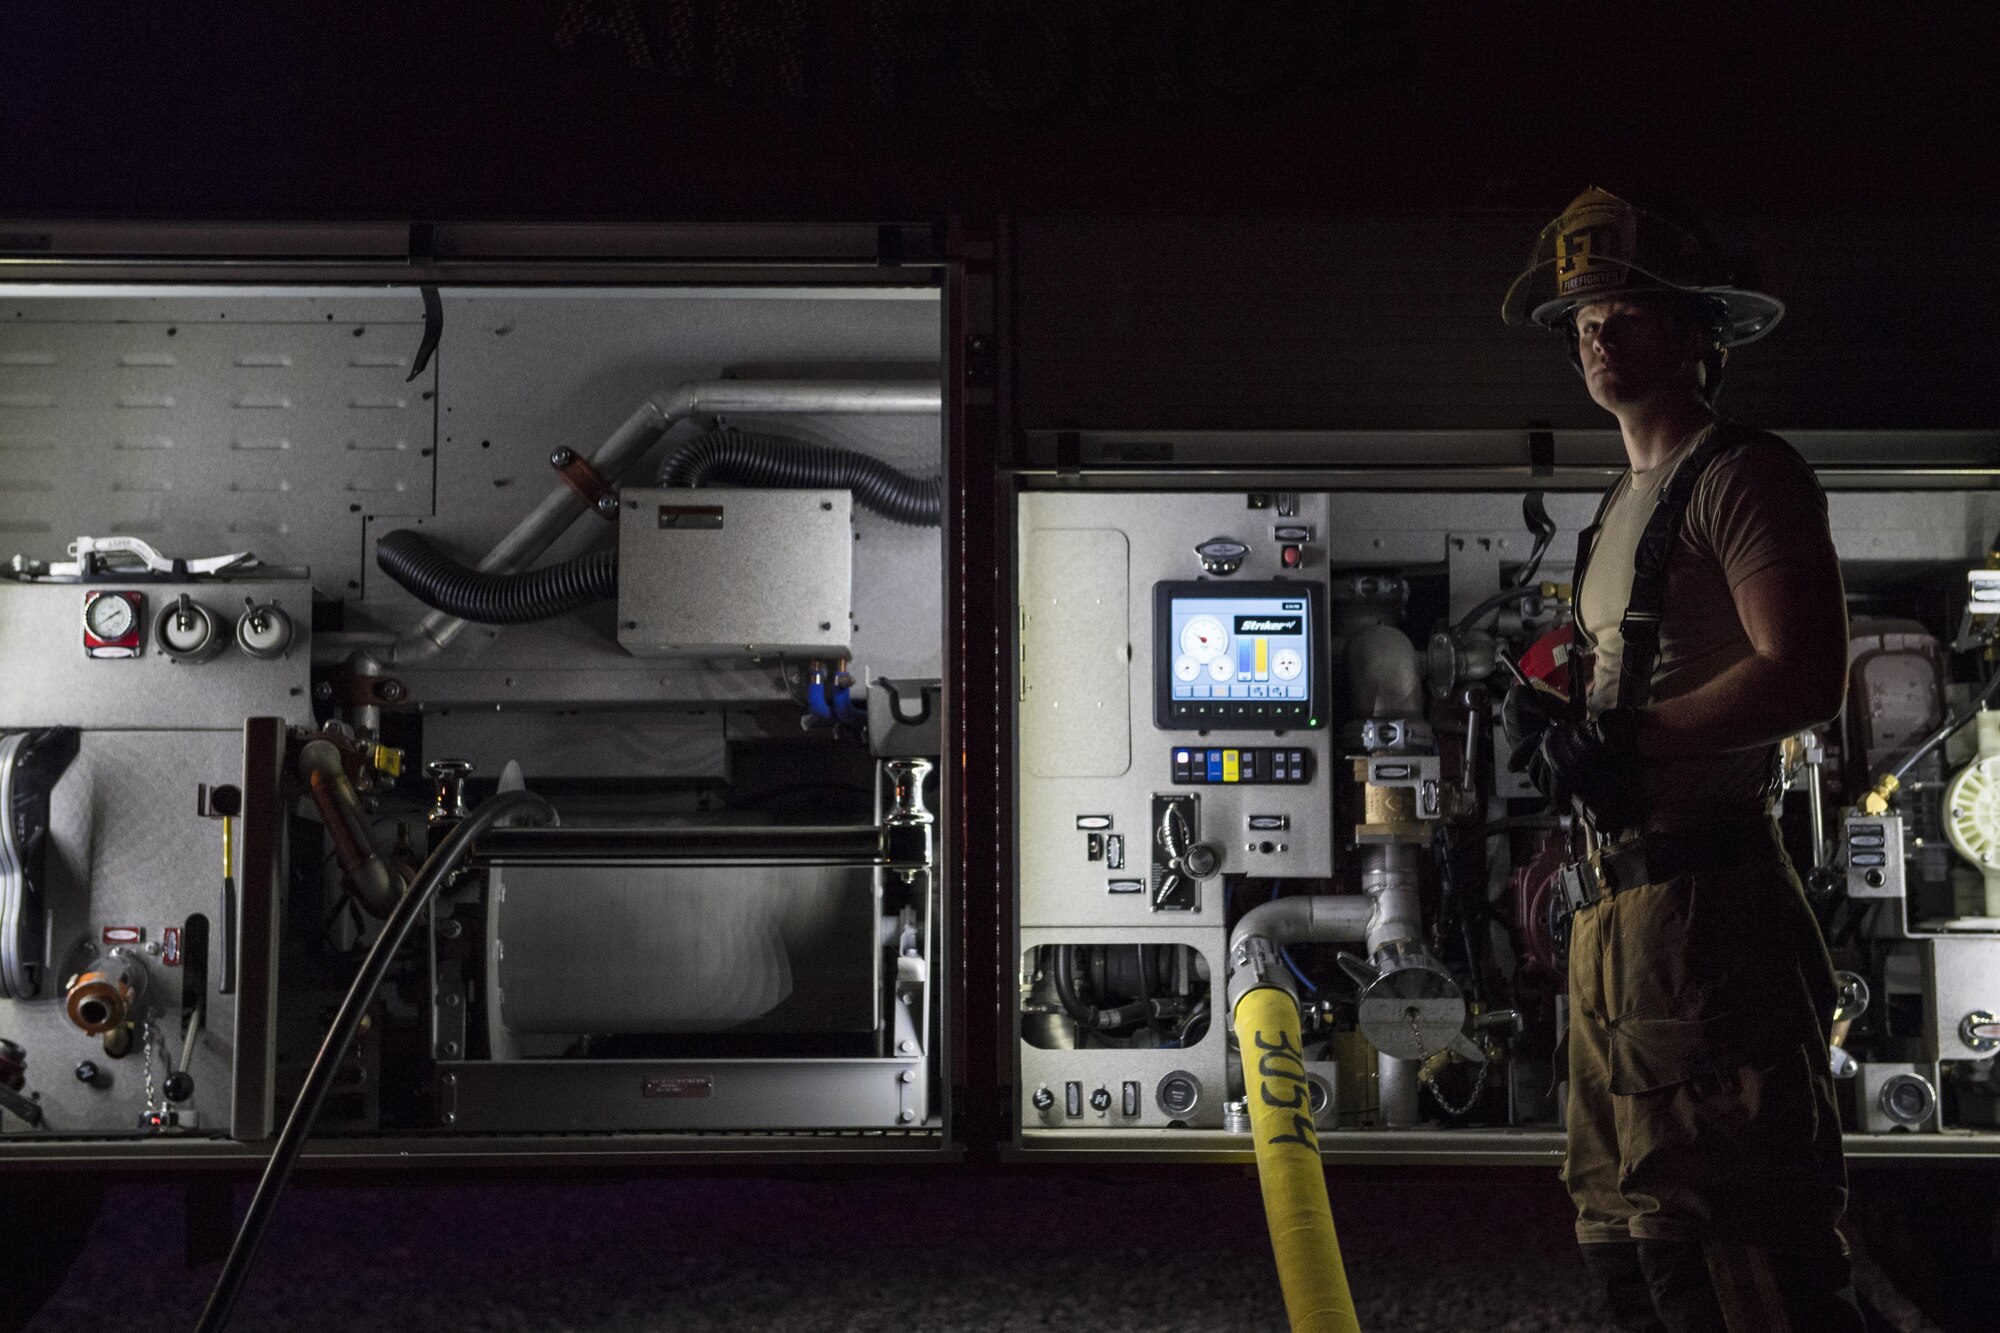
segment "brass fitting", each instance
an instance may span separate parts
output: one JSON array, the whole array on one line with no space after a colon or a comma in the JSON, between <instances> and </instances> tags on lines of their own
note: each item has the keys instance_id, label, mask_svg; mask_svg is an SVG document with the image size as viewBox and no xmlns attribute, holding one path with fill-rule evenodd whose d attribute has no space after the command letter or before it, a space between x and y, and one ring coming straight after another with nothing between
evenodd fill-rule
<instances>
[{"instance_id":1,"label":"brass fitting","mask_svg":"<svg viewBox=\"0 0 2000 1333\"><path fill-rule=\"evenodd\" d=\"M1864 813L1871 816L1880 816L1886 814L1889 808L1890 798L1900 785L1899 780L1892 774L1884 774L1863 798L1859 805Z\"/></svg>"}]
</instances>

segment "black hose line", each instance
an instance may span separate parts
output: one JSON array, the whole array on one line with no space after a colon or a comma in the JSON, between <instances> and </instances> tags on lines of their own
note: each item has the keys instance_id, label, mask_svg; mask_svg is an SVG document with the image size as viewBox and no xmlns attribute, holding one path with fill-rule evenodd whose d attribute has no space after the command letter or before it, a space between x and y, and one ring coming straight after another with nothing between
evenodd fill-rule
<instances>
[{"instance_id":1,"label":"black hose line","mask_svg":"<svg viewBox=\"0 0 2000 1333\"><path fill-rule=\"evenodd\" d=\"M444 553L426 537L413 530L398 530L380 537L376 550L377 565L402 587L430 607L476 623L503 625L547 620L616 596L618 585L618 557L616 549L594 551L560 564L512 574L498 574L467 567Z\"/></svg>"},{"instance_id":2,"label":"black hose line","mask_svg":"<svg viewBox=\"0 0 2000 1333\"><path fill-rule=\"evenodd\" d=\"M1065 1013L1084 1031L1109 1031L1143 1021L1181 1016L1185 1011L1184 1002L1172 997L1148 997L1114 1008L1100 1009L1081 1000L1075 988L1075 951L1079 946L1061 945L1056 947L1053 979L1060 1004Z\"/></svg>"},{"instance_id":3,"label":"black hose line","mask_svg":"<svg viewBox=\"0 0 2000 1333\"><path fill-rule=\"evenodd\" d=\"M2000 689L2000 668L1996 668L1992 677L1986 682L1977 696L1959 713L1950 717L1895 766L1890 773L1899 783L1921 759L1974 719Z\"/></svg>"},{"instance_id":4,"label":"black hose line","mask_svg":"<svg viewBox=\"0 0 2000 1333\"><path fill-rule=\"evenodd\" d=\"M665 463L658 480L662 487L698 487L706 484L851 490L856 502L891 521L914 526L938 527L942 516L942 479L915 479L880 459L845 449L807 443L722 427L687 442Z\"/></svg>"},{"instance_id":5,"label":"black hose line","mask_svg":"<svg viewBox=\"0 0 2000 1333\"><path fill-rule=\"evenodd\" d=\"M499 793L478 805L431 854L381 930L350 987L310 1069L283 1128L195 1333L219 1333L226 1325L266 1233L279 1196L286 1185L343 1058L396 953L406 941L441 884L457 869L475 840L504 818L522 814L543 825L554 821L555 813L544 798L524 790Z\"/></svg>"}]
</instances>

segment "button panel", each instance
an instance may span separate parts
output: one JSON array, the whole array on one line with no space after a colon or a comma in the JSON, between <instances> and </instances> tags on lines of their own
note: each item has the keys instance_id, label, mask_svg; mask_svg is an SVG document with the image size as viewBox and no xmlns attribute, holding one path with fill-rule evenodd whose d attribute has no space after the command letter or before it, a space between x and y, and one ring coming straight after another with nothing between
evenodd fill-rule
<instances>
[{"instance_id":1,"label":"button panel","mask_svg":"<svg viewBox=\"0 0 2000 1333\"><path fill-rule=\"evenodd\" d=\"M1165 706L1169 722L1193 728L1224 727L1248 724L1260 724L1278 729L1310 726L1313 720L1309 703L1251 699L1244 700L1172 701Z\"/></svg>"},{"instance_id":2,"label":"button panel","mask_svg":"<svg viewBox=\"0 0 2000 1333\"><path fill-rule=\"evenodd\" d=\"M1175 785L1261 785L1310 783L1313 775L1313 754L1310 750L1277 747L1202 748L1176 746L1172 751L1172 780Z\"/></svg>"}]
</instances>

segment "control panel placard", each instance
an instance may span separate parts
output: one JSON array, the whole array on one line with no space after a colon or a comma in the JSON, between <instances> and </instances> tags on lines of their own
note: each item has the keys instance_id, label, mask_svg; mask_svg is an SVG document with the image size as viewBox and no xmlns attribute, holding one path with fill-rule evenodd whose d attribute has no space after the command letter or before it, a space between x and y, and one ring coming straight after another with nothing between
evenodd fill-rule
<instances>
[{"instance_id":1,"label":"control panel placard","mask_svg":"<svg viewBox=\"0 0 2000 1333\"><path fill-rule=\"evenodd\" d=\"M1319 589L1315 584L1278 581L1240 584L1200 581L1159 583L1155 587L1155 723L1164 730L1284 730L1322 726L1324 621Z\"/></svg>"}]
</instances>

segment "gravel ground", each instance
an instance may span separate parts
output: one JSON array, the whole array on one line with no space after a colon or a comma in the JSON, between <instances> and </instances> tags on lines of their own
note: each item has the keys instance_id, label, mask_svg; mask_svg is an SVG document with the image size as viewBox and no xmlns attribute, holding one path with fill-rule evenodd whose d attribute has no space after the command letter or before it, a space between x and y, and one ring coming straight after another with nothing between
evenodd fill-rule
<instances>
[{"instance_id":1,"label":"gravel ground","mask_svg":"<svg viewBox=\"0 0 2000 1333\"><path fill-rule=\"evenodd\" d=\"M1211 1333L1285 1328L1254 1179L1230 1170L1144 1174L947 1174L808 1181L761 1178L670 1178L583 1185L301 1186L287 1197L231 1328L356 1333L462 1330L466 1333L731 1333L1008 1333L1056 1328L1105 1333ZM1364 1328L1412 1333L1589 1333L1602 1327L1570 1240L1568 1204L1556 1182L1489 1178L1334 1183L1335 1215ZM138 1184L111 1189L84 1253L31 1332L65 1333L110 1319L125 1333L190 1330L220 1265L185 1269L181 1190Z\"/></svg>"}]
</instances>

